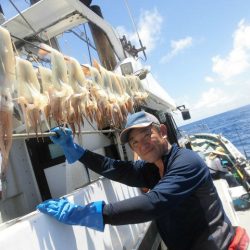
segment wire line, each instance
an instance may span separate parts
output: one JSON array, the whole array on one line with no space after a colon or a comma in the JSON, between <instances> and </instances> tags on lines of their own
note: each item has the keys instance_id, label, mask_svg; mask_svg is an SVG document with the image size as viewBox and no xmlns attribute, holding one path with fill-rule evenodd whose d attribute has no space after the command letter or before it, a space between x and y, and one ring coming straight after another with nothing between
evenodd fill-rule
<instances>
[{"instance_id":1,"label":"wire line","mask_svg":"<svg viewBox=\"0 0 250 250\"><path fill-rule=\"evenodd\" d=\"M43 40L38 36L36 31L35 30L23 15L21 12L12 1L13 0L9 0L9 1L16 10L18 13L23 19L29 27L34 33L34 37L35 35L41 43Z\"/></svg>"}]
</instances>

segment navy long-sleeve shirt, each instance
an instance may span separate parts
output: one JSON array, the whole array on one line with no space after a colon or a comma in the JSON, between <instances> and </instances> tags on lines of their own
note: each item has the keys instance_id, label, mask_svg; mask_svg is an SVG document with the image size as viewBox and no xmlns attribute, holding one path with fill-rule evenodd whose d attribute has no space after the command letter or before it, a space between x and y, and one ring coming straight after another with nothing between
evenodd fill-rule
<instances>
[{"instance_id":1,"label":"navy long-sleeve shirt","mask_svg":"<svg viewBox=\"0 0 250 250\"><path fill-rule=\"evenodd\" d=\"M86 166L92 170L112 180L120 182L133 187L145 187L150 189L150 191L141 195L111 204L106 204L103 210L104 220L106 224L119 225L139 223L148 221L155 220L160 234L167 247L171 250L201 250L219 250L227 249L234 233L232 226L224 212L222 205L212 181L209 171L203 160L197 154L190 150L181 148L174 144L169 153L163 156L164 168L164 173L161 179L158 168L153 164L141 160L137 161L124 161L116 160L96 154L87 150L80 160Z\"/></svg>"}]
</instances>

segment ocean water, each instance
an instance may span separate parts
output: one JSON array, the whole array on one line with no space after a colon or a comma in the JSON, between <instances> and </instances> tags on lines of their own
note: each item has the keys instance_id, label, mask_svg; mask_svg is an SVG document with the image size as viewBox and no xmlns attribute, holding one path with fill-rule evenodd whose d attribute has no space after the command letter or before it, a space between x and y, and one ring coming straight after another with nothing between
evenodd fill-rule
<instances>
[{"instance_id":1,"label":"ocean water","mask_svg":"<svg viewBox=\"0 0 250 250\"><path fill-rule=\"evenodd\" d=\"M229 111L213 116L179 127L180 131L187 134L199 133L203 132L210 133L221 134L233 143L238 149L242 153L250 160L250 105L248 105Z\"/></svg>"}]
</instances>

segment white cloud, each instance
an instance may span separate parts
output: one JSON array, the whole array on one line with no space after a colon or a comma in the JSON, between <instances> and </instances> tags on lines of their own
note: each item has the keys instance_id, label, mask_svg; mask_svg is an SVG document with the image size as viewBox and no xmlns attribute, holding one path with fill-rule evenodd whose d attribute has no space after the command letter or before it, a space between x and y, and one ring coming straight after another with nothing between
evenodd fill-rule
<instances>
[{"instance_id":1,"label":"white cloud","mask_svg":"<svg viewBox=\"0 0 250 250\"><path fill-rule=\"evenodd\" d=\"M217 107L221 105L223 105L231 101L232 99L232 97L227 96L221 89L215 88L211 88L207 91L202 93L200 100L194 105L194 109L206 108L210 108Z\"/></svg>"},{"instance_id":2,"label":"white cloud","mask_svg":"<svg viewBox=\"0 0 250 250\"><path fill-rule=\"evenodd\" d=\"M246 81L248 82L243 82L239 84L239 88L235 89L235 87L229 88L228 86L225 88L211 88L206 91L202 92L200 99L195 102L191 102L189 98L189 105L185 102L179 102L181 103L185 103L188 109L189 107L192 120L183 121L180 117L177 121L179 126L192 122L217 114L242 106L249 104L249 100L250 84L250 80ZM186 99L183 97L182 101ZM244 91L241 90L244 89Z\"/></svg>"},{"instance_id":3,"label":"white cloud","mask_svg":"<svg viewBox=\"0 0 250 250\"><path fill-rule=\"evenodd\" d=\"M173 54L177 54L180 51L186 48L191 46L192 44L192 38L190 37L186 37L186 38L176 41L171 41L171 46L173 50L172 51Z\"/></svg>"},{"instance_id":4,"label":"white cloud","mask_svg":"<svg viewBox=\"0 0 250 250\"><path fill-rule=\"evenodd\" d=\"M233 39L233 47L226 56L217 55L212 58L213 65L212 66L212 70L215 74L212 76L205 76L204 78L205 82L215 84L221 84L219 88L211 88L201 94L201 98L196 102L190 103L190 107L192 118L191 122L232 109L249 104L250 80L250 24L245 23L242 19L238 24L237 28L234 32L232 37Z\"/></svg>"},{"instance_id":5,"label":"white cloud","mask_svg":"<svg viewBox=\"0 0 250 250\"><path fill-rule=\"evenodd\" d=\"M233 33L233 48L225 58L223 58L219 55L214 56L212 59L213 65L212 70L218 77L218 79L224 81L225 83L232 78L244 73L250 69L250 25L246 24L244 20L240 20L237 30Z\"/></svg>"},{"instance_id":6,"label":"white cloud","mask_svg":"<svg viewBox=\"0 0 250 250\"><path fill-rule=\"evenodd\" d=\"M191 47L193 43L193 41L192 37L188 37L178 40L172 40L171 43L171 51L160 59L160 62L163 63L169 62L172 58L179 54L179 53L185 49Z\"/></svg>"},{"instance_id":7,"label":"white cloud","mask_svg":"<svg viewBox=\"0 0 250 250\"><path fill-rule=\"evenodd\" d=\"M206 76L204 80L207 82L211 83L215 81L215 79L209 76Z\"/></svg>"},{"instance_id":8,"label":"white cloud","mask_svg":"<svg viewBox=\"0 0 250 250\"><path fill-rule=\"evenodd\" d=\"M141 12L137 26L138 32L140 37L143 44L146 48L147 53L151 52L156 46L158 40L159 41L161 34L161 27L163 20L163 19L156 7L154 9L149 11L147 10ZM126 35L127 39L131 41L132 45L135 45L137 49L139 46L138 38L136 32L128 32L124 26L120 26L116 28L117 31L120 36L125 35Z\"/></svg>"},{"instance_id":9,"label":"white cloud","mask_svg":"<svg viewBox=\"0 0 250 250\"><path fill-rule=\"evenodd\" d=\"M192 122L233 109L249 104L250 82L250 24L245 22L244 20L241 20L234 32L232 38L232 49L225 55L218 54L212 58L212 70L214 74L204 76L204 81L215 87L212 87L200 94L198 100L190 97L187 105L187 98L181 95L178 103L185 104L188 109L189 108L192 120L183 121L179 114L179 119L177 122L179 126ZM180 52L182 47L181 44L178 46L172 46L172 52L165 56L164 61L167 61ZM186 44L192 45L192 42ZM184 42L183 44L182 44L185 49ZM220 83L220 89L218 87Z\"/></svg>"},{"instance_id":10,"label":"white cloud","mask_svg":"<svg viewBox=\"0 0 250 250\"><path fill-rule=\"evenodd\" d=\"M238 29L235 31L234 36L234 47L242 48L247 50L250 49L250 25L247 25L244 20L241 20L238 25Z\"/></svg>"},{"instance_id":11,"label":"white cloud","mask_svg":"<svg viewBox=\"0 0 250 250\"><path fill-rule=\"evenodd\" d=\"M177 119L177 123L179 126L183 125L202 119L202 118L217 114L223 112L226 108L230 107L230 103L232 98L221 89L215 88L210 88L209 90L202 93L200 98L197 102L193 103L190 102L190 104L185 106L190 110L191 120L183 121L183 120L179 114L179 119Z\"/></svg>"},{"instance_id":12,"label":"white cloud","mask_svg":"<svg viewBox=\"0 0 250 250\"><path fill-rule=\"evenodd\" d=\"M141 39L147 48L148 52L154 49L156 45L156 42L160 39L161 31L161 27L163 20L163 19L157 9L158 8L154 8L153 11L146 11L142 13L140 19L138 27L139 28L139 32Z\"/></svg>"}]
</instances>

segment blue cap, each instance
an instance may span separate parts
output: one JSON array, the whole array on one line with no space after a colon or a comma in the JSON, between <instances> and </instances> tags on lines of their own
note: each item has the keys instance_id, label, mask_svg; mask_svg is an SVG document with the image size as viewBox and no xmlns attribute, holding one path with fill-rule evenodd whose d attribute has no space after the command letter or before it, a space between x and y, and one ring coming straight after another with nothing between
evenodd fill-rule
<instances>
[{"instance_id":1,"label":"blue cap","mask_svg":"<svg viewBox=\"0 0 250 250\"><path fill-rule=\"evenodd\" d=\"M139 111L141 112L134 113L128 116L127 122L125 126L125 129L121 132L120 137L121 143L123 144L128 142L128 136L131 130L135 128L141 128L146 127L152 124L153 123L160 124L159 120L153 115L144 111Z\"/></svg>"}]
</instances>

